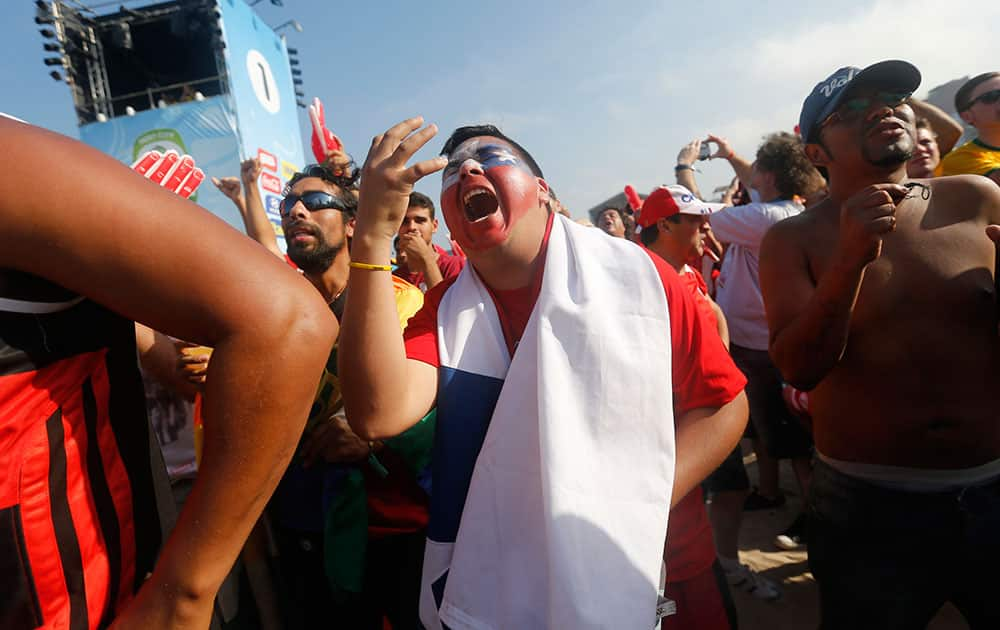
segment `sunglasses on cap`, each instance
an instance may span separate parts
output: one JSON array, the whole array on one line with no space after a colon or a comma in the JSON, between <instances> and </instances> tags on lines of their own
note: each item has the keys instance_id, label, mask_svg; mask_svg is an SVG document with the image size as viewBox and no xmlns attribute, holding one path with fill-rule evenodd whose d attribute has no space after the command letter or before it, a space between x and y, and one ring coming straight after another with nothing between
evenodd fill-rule
<instances>
[{"instance_id":1,"label":"sunglasses on cap","mask_svg":"<svg viewBox=\"0 0 1000 630\"><path fill-rule=\"evenodd\" d=\"M299 195L290 193L284 197L279 207L279 214L283 217L287 217L296 204L301 202L308 211L313 212L328 209L336 209L343 212L348 210L344 202L335 196L325 191L308 191Z\"/></svg>"},{"instance_id":2,"label":"sunglasses on cap","mask_svg":"<svg viewBox=\"0 0 1000 630\"><path fill-rule=\"evenodd\" d=\"M871 95L847 99L819 125L819 129L840 122L847 124L853 124L862 118L865 112L874 105L886 106L894 109L907 101L913 92L878 92Z\"/></svg>"},{"instance_id":3,"label":"sunglasses on cap","mask_svg":"<svg viewBox=\"0 0 1000 630\"><path fill-rule=\"evenodd\" d=\"M970 108L978 102L991 105L1000 101L1000 89L996 89L985 92L970 100L966 109Z\"/></svg>"}]
</instances>

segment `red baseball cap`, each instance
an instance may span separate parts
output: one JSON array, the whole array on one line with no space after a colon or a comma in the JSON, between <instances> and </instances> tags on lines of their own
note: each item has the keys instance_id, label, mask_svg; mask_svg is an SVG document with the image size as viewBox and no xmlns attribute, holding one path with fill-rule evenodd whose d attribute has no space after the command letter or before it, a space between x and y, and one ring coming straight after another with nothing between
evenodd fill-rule
<instances>
[{"instance_id":1,"label":"red baseball cap","mask_svg":"<svg viewBox=\"0 0 1000 630\"><path fill-rule=\"evenodd\" d=\"M640 212L636 218L637 224L643 228L655 224L659 219L673 216L677 214L700 215L707 215L718 211L724 208L725 204L704 202L693 195L686 187L678 185L657 187L644 201Z\"/></svg>"}]
</instances>

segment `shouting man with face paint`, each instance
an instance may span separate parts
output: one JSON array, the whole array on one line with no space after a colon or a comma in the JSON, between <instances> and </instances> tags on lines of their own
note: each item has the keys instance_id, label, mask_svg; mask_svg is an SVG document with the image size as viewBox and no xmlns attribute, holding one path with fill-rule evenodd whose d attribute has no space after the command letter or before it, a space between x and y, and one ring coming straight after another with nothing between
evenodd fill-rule
<instances>
[{"instance_id":1,"label":"shouting man with face paint","mask_svg":"<svg viewBox=\"0 0 1000 630\"><path fill-rule=\"evenodd\" d=\"M365 166L352 258L366 266L351 273L340 357L347 415L356 431L369 440L400 434L434 407L437 412L430 521L421 598L421 619L427 628L538 628L561 627L648 628L655 624L658 581L668 509L702 480L736 444L747 417L742 376L672 268L640 247L579 226L549 211L548 187L536 162L526 150L492 126L462 127L451 135L441 157L407 166L406 161L437 132L414 117L375 138ZM470 261L458 277L427 292L424 308L410 322L403 340L396 332L388 260L415 181L444 168L441 204L450 232ZM635 374L645 386L622 389L621 374Z\"/></svg>"},{"instance_id":2,"label":"shouting man with face paint","mask_svg":"<svg viewBox=\"0 0 1000 630\"><path fill-rule=\"evenodd\" d=\"M1000 610L994 600L996 568L1000 560L1000 443L1000 345L994 284L995 248L1000 222L1000 189L982 176L960 176L911 181L905 168L914 151L914 112L906 100L921 82L919 70L904 61L885 61L865 68L843 67L814 88L803 104L800 127L810 160L829 172L829 197L801 214L778 224L765 236L760 255L760 277L770 330L770 354L788 382L808 392L817 457L809 497L809 563L819 585L822 628L922 628L949 599L975 628L1000 628Z\"/></svg>"}]
</instances>

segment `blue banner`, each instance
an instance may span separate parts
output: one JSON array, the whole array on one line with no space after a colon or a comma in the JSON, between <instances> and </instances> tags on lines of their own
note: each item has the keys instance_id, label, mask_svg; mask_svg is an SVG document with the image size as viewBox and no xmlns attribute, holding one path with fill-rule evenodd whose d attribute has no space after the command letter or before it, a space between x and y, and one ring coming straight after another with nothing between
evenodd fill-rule
<instances>
[{"instance_id":1,"label":"blue banner","mask_svg":"<svg viewBox=\"0 0 1000 630\"><path fill-rule=\"evenodd\" d=\"M278 207L282 190L292 174L304 165L304 156L292 78L285 41L263 22L243 0L219 0L224 37L226 42L225 57L228 70L229 88L237 123L242 158L259 157L263 169L259 184L266 211L279 236L279 246L284 250L285 244L281 234Z\"/></svg>"},{"instance_id":2,"label":"blue banner","mask_svg":"<svg viewBox=\"0 0 1000 630\"><path fill-rule=\"evenodd\" d=\"M206 175L206 180L191 199L242 232L245 232L242 218L232 202L210 183L209 178L238 175L240 166L239 143L235 118L223 97L214 97L199 101L194 101L139 112L132 116L120 116L104 122L96 122L79 127L82 141L131 166L143 152L155 149L161 152L172 149L191 155Z\"/></svg>"}]
</instances>

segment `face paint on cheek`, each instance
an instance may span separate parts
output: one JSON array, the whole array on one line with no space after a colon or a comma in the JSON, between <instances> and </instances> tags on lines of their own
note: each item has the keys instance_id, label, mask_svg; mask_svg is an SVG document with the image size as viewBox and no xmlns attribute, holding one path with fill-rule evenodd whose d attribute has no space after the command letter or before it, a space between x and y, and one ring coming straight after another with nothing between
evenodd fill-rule
<instances>
[{"instance_id":1,"label":"face paint on cheek","mask_svg":"<svg viewBox=\"0 0 1000 630\"><path fill-rule=\"evenodd\" d=\"M449 157L449 163L442 175L441 207L452 236L463 248L473 251L482 251L504 243L509 237L512 229L529 210L537 207L537 179L525 162L518 157L510 146L494 143L482 143L477 140L470 140L457 148ZM466 189L464 174L486 179L496 198L495 210L488 214L481 214L483 207L467 210L459 199Z\"/></svg>"}]
</instances>

